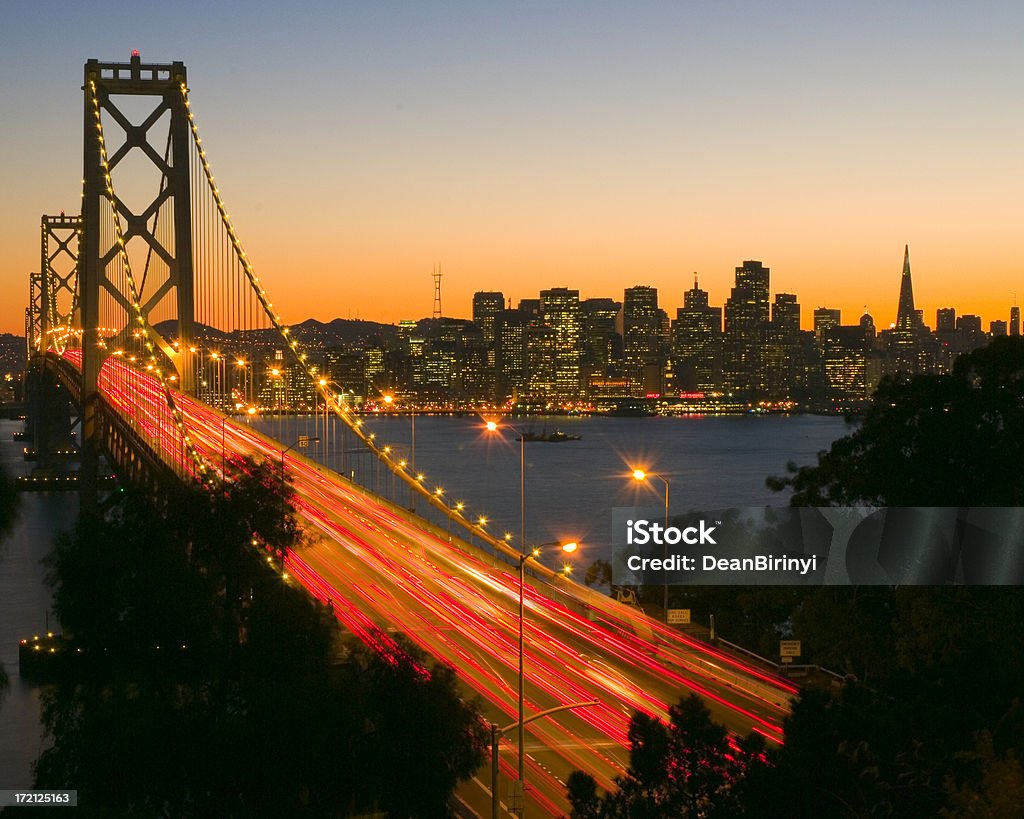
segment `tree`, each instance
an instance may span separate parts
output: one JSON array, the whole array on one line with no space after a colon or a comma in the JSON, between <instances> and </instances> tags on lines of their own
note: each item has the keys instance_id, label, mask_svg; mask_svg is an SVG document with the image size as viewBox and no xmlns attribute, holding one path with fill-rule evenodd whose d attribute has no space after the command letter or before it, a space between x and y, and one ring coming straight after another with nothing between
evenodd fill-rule
<instances>
[{"instance_id":1,"label":"tree","mask_svg":"<svg viewBox=\"0 0 1024 819\"><path fill-rule=\"evenodd\" d=\"M102 520L85 521L54 549L49 573L61 619L85 653L71 680L52 687L44 698L44 723L51 745L37 762L37 788L78 787L87 816L259 817L344 816L378 809L395 816L445 816L449 795L482 761L486 730L473 703L461 700L452 670L430 665L408 645L386 658L343 641L332 613L294 585L284 582L276 560L267 561L269 542L277 553L297 542L289 496L282 513L279 478L267 467L247 460L237 465L235 483L214 494L189 492L158 509L131 493Z\"/></svg>"},{"instance_id":2,"label":"tree","mask_svg":"<svg viewBox=\"0 0 1024 819\"><path fill-rule=\"evenodd\" d=\"M577 771L568 780L567 787L573 819L609 819L621 817L632 819L686 819L690 817L737 816L742 808L737 798L742 781L755 769L765 764L763 741L756 735L737 743L731 741L725 728L711 720L710 714L700 697L692 694L670 708L668 724L643 712L636 712L629 723L630 765L626 775L616 779L617 791L599 797L593 778Z\"/></svg>"},{"instance_id":3,"label":"tree","mask_svg":"<svg viewBox=\"0 0 1024 819\"><path fill-rule=\"evenodd\" d=\"M1020 467L1024 453L1024 337L1004 337L956 361L951 375L919 375L906 380L883 380L859 429L834 442L828 453L819 453L817 465L798 468L790 463L788 477L768 479L771 489L793 488L792 505L967 506L975 505L1014 506L1024 505L1024 471Z\"/></svg>"},{"instance_id":4,"label":"tree","mask_svg":"<svg viewBox=\"0 0 1024 819\"><path fill-rule=\"evenodd\" d=\"M770 775L752 798L766 817L796 814L897 815L1003 815L1000 788L1015 795L1019 786L1020 734L1019 693L1024 685L1024 604L1017 589L997 587L820 588L793 610L793 626L820 663L854 674L872 686L847 684L838 697L826 699L805 692L785 726L785 744ZM860 427L819 455L817 465L790 469L789 477L769 479L769 487L793 489L792 505L967 506L1020 506L1024 497L1024 338L1003 338L956 361L952 374L883 381ZM984 758L992 763L989 777L964 771L965 764ZM1002 747L991 753L978 738L989 734L1004 737ZM1017 729L998 732L1007 723Z\"/></svg>"},{"instance_id":5,"label":"tree","mask_svg":"<svg viewBox=\"0 0 1024 819\"><path fill-rule=\"evenodd\" d=\"M940 815L948 819L986 819L990 817L1009 817L1019 815L1024 801L1024 766L1013 751L1000 755L994 747L991 734L983 730L977 735L975 745L971 751L962 753L959 758L970 766L964 782L958 783L953 776L947 776L945 786L950 806L942 811Z\"/></svg>"}]
</instances>

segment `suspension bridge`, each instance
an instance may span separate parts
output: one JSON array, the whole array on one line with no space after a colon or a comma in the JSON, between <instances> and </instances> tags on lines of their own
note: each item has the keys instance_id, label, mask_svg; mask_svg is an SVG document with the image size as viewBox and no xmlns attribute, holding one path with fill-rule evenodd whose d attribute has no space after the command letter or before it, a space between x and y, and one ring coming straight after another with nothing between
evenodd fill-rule
<instances>
[{"instance_id":1,"label":"suspension bridge","mask_svg":"<svg viewBox=\"0 0 1024 819\"><path fill-rule=\"evenodd\" d=\"M72 428L80 431L79 483L84 509L96 505L105 463L121 478L156 490L173 482L198 482L215 488L225 477L225 459L248 455L274 461L293 483L310 545L288 556L284 569L315 597L331 604L341 625L382 652L394 646L393 632L402 632L434 658L454 666L465 689L482 700L487 720L518 724L519 550L494 535L461 504L453 505L389 445L368 432L316 355L306 350L275 308L267 287L286 283L258 277L227 210L191 105L185 65L144 63L135 51L128 63L86 62L83 80L84 163L79 214L42 215L40 272L30 274L26 329L31 428L40 469L52 468L73 445ZM628 723L635 709L666 718L669 706L690 691L703 697L715 717L737 735L755 731L779 743L794 685L685 635L537 564L525 588L525 715L594 700L592 707L563 710L526 725L526 804L510 805L503 785L502 808L536 816L568 813L564 782L572 769L586 770L606 789L628 768ZM246 376L253 350L272 343L289 357L286 364L349 437L446 521L447 530L293 451L294 444L262 435L237 415L254 402L252 379ZM459 791L465 814L491 815L490 776L484 773ZM503 738L499 762L506 781L516 779L516 748ZM468 534L452 538L451 526Z\"/></svg>"}]
</instances>

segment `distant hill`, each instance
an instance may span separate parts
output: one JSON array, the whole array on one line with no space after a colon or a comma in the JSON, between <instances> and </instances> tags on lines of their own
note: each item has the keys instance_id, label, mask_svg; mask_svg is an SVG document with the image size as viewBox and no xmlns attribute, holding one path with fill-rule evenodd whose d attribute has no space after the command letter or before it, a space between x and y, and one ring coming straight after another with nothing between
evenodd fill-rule
<instances>
[{"instance_id":1,"label":"distant hill","mask_svg":"<svg viewBox=\"0 0 1024 819\"><path fill-rule=\"evenodd\" d=\"M362 320L355 320L338 318L326 323L311 318L299 324L289 325L289 329L301 342L314 343L326 347L358 345L386 341L397 336L398 328L394 325ZM206 325L197 324L195 328L196 338L222 342L233 335ZM271 346L282 341L274 328L245 334L250 341L255 337L259 342ZM154 325L154 329L166 338L175 338L179 332L177 320L167 320Z\"/></svg>"}]
</instances>

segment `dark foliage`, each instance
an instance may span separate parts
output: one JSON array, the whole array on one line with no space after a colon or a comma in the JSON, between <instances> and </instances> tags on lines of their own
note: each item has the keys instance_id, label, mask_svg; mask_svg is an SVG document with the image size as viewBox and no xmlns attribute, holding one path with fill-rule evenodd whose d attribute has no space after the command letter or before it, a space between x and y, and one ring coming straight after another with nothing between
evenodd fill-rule
<instances>
[{"instance_id":1,"label":"dark foliage","mask_svg":"<svg viewBox=\"0 0 1024 819\"><path fill-rule=\"evenodd\" d=\"M670 731L639 715L634 721L634 765L615 793L601 797L588 776L577 774L567 784L577 817L728 815L765 817L946 817L1019 816L1024 787L1024 597L1017 588L951 587L673 589L675 604L692 607L698 617L714 611L720 632L771 655L781 635L801 638L806 659L851 676L838 694L805 690L785 723L785 745L769 754L769 764L749 766L744 776L718 784L724 789L701 810L694 802L667 809L666 777L657 764ZM768 481L774 489L793 488L792 505L969 506L1022 506L1024 495L1024 338L1005 338L958 360L952 375L884 381L860 427L820 455L817 464Z\"/></svg>"},{"instance_id":2,"label":"dark foliage","mask_svg":"<svg viewBox=\"0 0 1024 819\"><path fill-rule=\"evenodd\" d=\"M763 742L755 736L738 743L731 742L725 729L712 721L709 712L699 697L691 695L672 707L668 724L641 712L636 713L630 723L630 766L627 774L616 779L617 790L603 796L598 794L595 782L589 775L577 771L570 776L567 786L573 819L686 819L690 817L729 817L739 815L743 808L737 797L742 793L741 782L765 764Z\"/></svg>"},{"instance_id":3,"label":"dark foliage","mask_svg":"<svg viewBox=\"0 0 1024 819\"><path fill-rule=\"evenodd\" d=\"M234 488L214 496L188 493L160 514L138 498L129 497L101 522L81 524L73 535L60 541L49 561L58 614L86 655L73 677L45 693L44 722L53 746L37 762L37 788L77 787L83 816L250 817L339 816L380 809L394 816L444 816L453 787L479 767L485 740L483 726L473 706L460 700L453 673L445 667L426 668L424 659L408 646L403 657L386 659L343 640L330 613L281 577L278 553L298 539L289 497L280 498L281 483L271 467L242 461Z\"/></svg>"},{"instance_id":4,"label":"dark foliage","mask_svg":"<svg viewBox=\"0 0 1024 819\"><path fill-rule=\"evenodd\" d=\"M951 375L920 375L907 380L883 381L861 426L852 434L834 442L829 452L819 454L817 465L797 469L791 464L789 477L769 479L772 489L793 488L792 504L812 506L872 504L882 506L1024 506L1024 392L1024 337L1005 337L957 360Z\"/></svg>"}]
</instances>

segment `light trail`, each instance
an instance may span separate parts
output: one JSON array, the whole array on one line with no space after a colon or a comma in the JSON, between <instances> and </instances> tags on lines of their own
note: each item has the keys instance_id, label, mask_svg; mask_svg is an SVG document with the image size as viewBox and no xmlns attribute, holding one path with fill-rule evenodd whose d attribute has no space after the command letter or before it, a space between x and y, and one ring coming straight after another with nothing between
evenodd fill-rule
<instances>
[{"instance_id":1,"label":"light trail","mask_svg":"<svg viewBox=\"0 0 1024 819\"><path fill-rule=\"evenodd\" d=\"M331 602L335 616L355 637L392 659L402 652L389 630L399 631L428 655L455 668L463 684L484 702L487 716L497 722L515 720L518 661L518 573L503 560L447 536L424 521L292 452L284 454L284 466L296 493L298 513L313 543L286 558L286 570L318 600ZM563 783L573 769L587 770L606 790L627 767L629 717L636 709L666 720L669 707L686 691L700 694L716 718L737 735L755 731L773 742L782 741L781 721L796 690L792 684L679 633L573 583L530 579L524 589L528 712L577 701L599 700L599 706L564 712L527 725L529 801L550 816L569 812ZM116 359L108 359L100 373L100 388L111 405L132 420L140 435L164 460L181 468L184 456L158 381ZM282 448L275 442L187 396L175 394L175 401L186 419L194 446L209 463L241 456L257 456L280 468ZM513 766L503 757L501 766L508 773Z\"/></svg>"}]
</instances>

